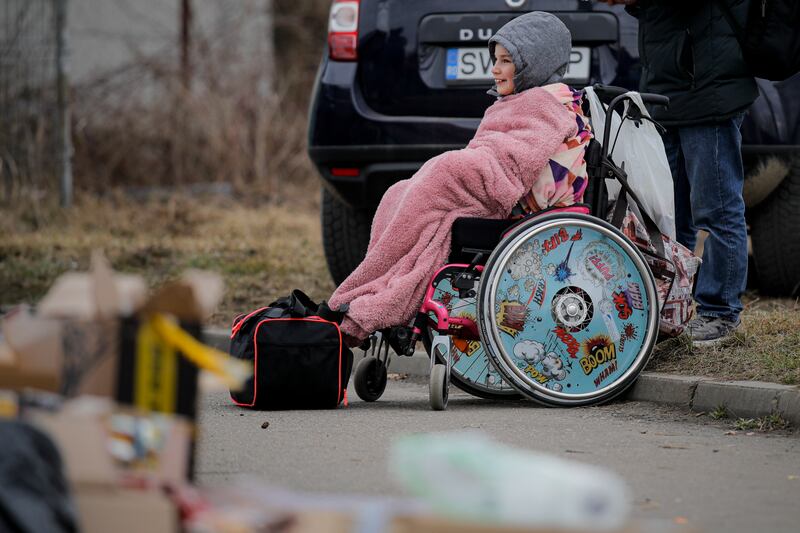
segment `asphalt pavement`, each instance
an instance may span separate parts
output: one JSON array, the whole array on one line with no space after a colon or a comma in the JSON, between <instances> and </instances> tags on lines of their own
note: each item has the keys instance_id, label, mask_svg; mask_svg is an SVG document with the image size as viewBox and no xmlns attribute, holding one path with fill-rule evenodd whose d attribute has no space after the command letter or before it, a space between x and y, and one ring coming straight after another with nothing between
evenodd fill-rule
<instances>
[{"instance_id":1,"label":"asphalt pavement","mask_svg":"<svg viewBox=\"0 0 800 533\"><path fill-rule=\"evenodd\" d=\"M503 443L607 467L625 478L635 496L635 517L644 520L686 521L704 531L753 532L797 532L800 522L800 435L796 432L759 433L733 430L729 423L683 409L646 402L625 401L597 407L565 409L541 408L527 401L495 402L475 398L458 391L452 392L448 411L434 413L429 407L426 380L415 378L389 382L384 398L371 404L360 401L350 386L350 405L336 410L263 412L240 409L231 403L225 390L206 389L202 398L197 469L199 482L210 485L232 483L240 473L255 475L272 484L296 490L375 495L402 495L402 491L387 476L387 453L395 436L412 432L470 429L484 431Z\"/></svg>"},{"instance_id":2,"label":"asphalt pavement","mask_svg":"<svg viewBox=\"0 0 800 533\"><path fill-rule=\"evenodd\" d=\"M700 376L673 375L644 371L638 378L635 383L625 394L628 399L666 404L699 412L706 412L725 407L732 417L757 418L778 414L795 427L800 428L800 386L751 381L726 381ZM413 357L390 357L390 371L416 377L426 377L429 372L430 361L425 351L417 351ZM204 332L205 342L227 353L229 346L229 333L221 329L211 329ZM355 354L356 363L364 355L359 349Z\"/></svg>"}]
</instances>

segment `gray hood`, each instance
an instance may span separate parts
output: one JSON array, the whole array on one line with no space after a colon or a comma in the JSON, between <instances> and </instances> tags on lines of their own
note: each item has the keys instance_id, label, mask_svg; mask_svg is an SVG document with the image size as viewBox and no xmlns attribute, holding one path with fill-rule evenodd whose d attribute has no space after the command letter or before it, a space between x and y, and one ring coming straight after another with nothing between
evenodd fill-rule
<instances>
[{"instance_id":1,"label":"gray hood","mask_svg":"<svg viewBox=\"0 0 800 533\"><path fill-rule=\"evenodd\" d=\"M535 11L518 17L505 24L488 42L491 58L494 63L496 44L500 44L508 50L512 57L516 70L514 81L516 93L532 88L561 81L566 71L571 51L571 35L565 24L554 15L546 12ZM499 96L495 87L488 92L494 96Z\"/></svg>"}]
</instances>

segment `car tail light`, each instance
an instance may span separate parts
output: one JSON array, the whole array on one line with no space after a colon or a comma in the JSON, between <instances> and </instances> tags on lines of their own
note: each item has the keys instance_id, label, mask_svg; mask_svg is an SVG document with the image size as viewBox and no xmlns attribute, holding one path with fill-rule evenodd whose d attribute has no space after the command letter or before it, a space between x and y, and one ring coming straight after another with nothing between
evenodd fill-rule
<instances>
[{"instance_id":1,"label":"car tail light","mask_svg":"<svg viewBox=\"0 0 800 533\"><path fill-rule=\"evenodd\" d=\"M328 33L329 54L331 59L343 61L353 61L357 59L358 21L359 13L359 0L334 0L330 13Z\"/></svg>"},{"instance_id":2,"label":"car tail light","mask_svg":"<svg viewBox=\"0 0 800 533\"><path fill-rule=\"evenodd\" d=\"M359 176L360 172L359 168L350 168L335 167L331 168L331 175L338 177L355 177Z\"/></svg>"}]
</instances>

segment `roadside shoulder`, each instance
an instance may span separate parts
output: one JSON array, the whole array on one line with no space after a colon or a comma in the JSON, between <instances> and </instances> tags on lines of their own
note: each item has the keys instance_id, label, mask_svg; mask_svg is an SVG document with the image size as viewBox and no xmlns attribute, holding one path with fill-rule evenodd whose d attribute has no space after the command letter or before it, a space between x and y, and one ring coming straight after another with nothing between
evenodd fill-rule
<instances>
[{"instance_id":1,"label":"roadside shoulder","mask_svg":"<svg viewBox=\"0 0 800 533\"><path fill-rule=\"evenodd\" d=\"M800 387L796 386L754 381L723 381L701 376L690 376L644 371L624 397L629 400L659 403L690 409L697 412L712 412L722 407L733 417L756 418L777 414L796 427L800 427ZM424 352L418 352L412 357L392 356L389 372L417 376L427 376L429 370L428 357ZM220 329L210 329L205 332L206 342L219 349L227 351L229 339L227 331Z\"/></svg>"}]
</instances>

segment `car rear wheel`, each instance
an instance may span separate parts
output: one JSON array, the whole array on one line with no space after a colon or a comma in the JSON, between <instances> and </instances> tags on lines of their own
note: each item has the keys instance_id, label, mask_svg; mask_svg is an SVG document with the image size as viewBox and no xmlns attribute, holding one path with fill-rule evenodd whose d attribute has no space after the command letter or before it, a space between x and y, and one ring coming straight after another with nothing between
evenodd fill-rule
<instances>
[{"instance_id":1,"label":"car rear wheel","mask_svg":"<svg viewBox=\"0 0 800 533\"><path fill-rule=\"evenodd\" d=\"M347 277L364 258L368 246L371 223L371 217L366 210L353 209L343 203L327 190L323 188L322 195L322 209L321 214L323 245L328 267L334 282L338 285Z\"/></svg>"},{"instance_id":2,"label":"car rear wheel","mask_svg":"<svg viewBox=\"0 0 800 533\"><path fill-rule=\"evenodd\" d=\"M755 209L750 220L754 261L756 268L759 288L763 293L779 296L797 296L800 292L800 238L800 161L800 155L793 160L788 174L775 191Z\"/></svg>"}]
</instances>

